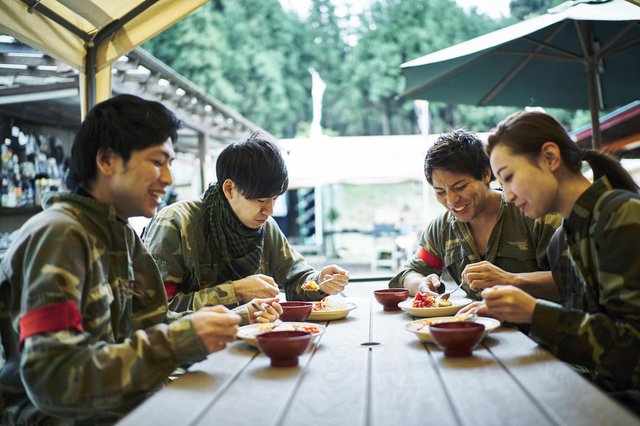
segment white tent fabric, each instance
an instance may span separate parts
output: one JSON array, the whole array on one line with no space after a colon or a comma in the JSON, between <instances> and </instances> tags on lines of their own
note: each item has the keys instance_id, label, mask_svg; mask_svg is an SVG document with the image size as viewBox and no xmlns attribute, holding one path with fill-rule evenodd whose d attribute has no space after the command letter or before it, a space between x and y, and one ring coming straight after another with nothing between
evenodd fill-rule
<instances>
[{"instance_id":1,"label":"white tent fabric","mask_svg":"<svg viewBox=\"0 0 640 426\"><path fill-rule=\"evenodd\" d=\"M81 93L82 109L85 113L93 104L108 99L111 94L111 64L121 57L164 30L208 1L209 0L1 0L0 5L0 31L49 55L81 72ZM95 48L95 58L86 54ZM94 45L96 41L101 41L98 45Z\"/></svg>"},{"instance_id":2,"label":"white tent fabric","mask_svg":"<svg viewBox=\"0 0 640 426\"><path fill-rule=\"evenodd\" d=\"M423 165L427 150L439 135L431 135L426 138L422 135L399 135L397 136L334 137L282 139L277 142L284 154L289 176L290 188L313 187L335 183L366 184L393 183L407 181L424 181Z\"/></svg>"}]
</instances>

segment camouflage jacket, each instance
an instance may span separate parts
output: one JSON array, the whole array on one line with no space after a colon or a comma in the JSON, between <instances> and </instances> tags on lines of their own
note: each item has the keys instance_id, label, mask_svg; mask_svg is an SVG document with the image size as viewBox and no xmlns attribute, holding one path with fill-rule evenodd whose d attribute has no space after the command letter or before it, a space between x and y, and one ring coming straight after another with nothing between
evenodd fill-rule
<instances>
[{"instance_id":1,"label":"camouflage jacket","mask_svg":"<svg viewBox=\"0 0 640 426\"><path fill-rule=\"evenodd\" d=\"M156 214L145 230L143 240L156 262L169 291L168 283L178 284L175 293L169 300L170 309L180 312L186 310L197 310L204 306L222 304L229 308L238 307L238 301L231 281L216 282L218 264L212 264L213 252L206 242L204 205L202 197L178 202L168 206ZM273 218L269 217L265 225L264 247L260 269L254 273L271 276L285 293L287 300L319 300L327 294L316 291L303 291L300 286L310 280L317 280L319 275L289 243Z\"/></svg>"},{"instance_id":2,"label":"camouflage jacket","mask_svg":"<svg viewBox=\"0 0 640 426\"><path fill-rule=\"evenodd\" d=\"M491 262L500 268L511 273L545 271L550 270L546 252L547 245L556 229L560 226L562 218L558 215L547 215L535 220L527 217L514 205L507 202L502 198L499 214L488 241L485 259L480 255L475 241L467 224L459 221L447 210L432 221L422 235L420 241L421 249L410 259L405 267L389 282L389 287L402 287L405 276L414 271L425 276L432 274L441 275L445 268L455 282L459 285L461 275L466 265L484 260ZM465 284L462 288L470 298L480 300L480 290L474 292ZM444 291L444 286L439 287Z\"/></svg>"},{"instance_id":3,"label":"camouflage jacket","mask_svg":"<svg viewBox=\"0 0 640 426\"><path fill-rule=\"evenodd\" d=\"M129 225L117 219L114 207L91 198L73 194L49 193L44 196L44 210L23 225L0 265L0 329L3 349L0 374L0 408L3 424L89 424L112 423L156 389L179 366L205 359L208 354L196 336L191 318L168 311L166 297L156 265L139 238Z\"/></svg>"},{"instance_id":4,"label":"camouflage jacket","mask_svg":"<svg viewBox=\"0 0 640 426\"><path fill-rule=\"evenodd\" d=\"M629 192L613 189L605 176L596 182L580 196L573 208L570 216L557 231L549 248L549 258L554 270L561 267L569 269L561 272L566 279L556 282L562 305L538 300L532 319L530 336L564 361L581 365L591 371L597 383L610 392L630 390L630 396L640 400L640 261L640 196ZM569 265L556 265L555 260L568 250Z\"/></svg>"}]
</instances>

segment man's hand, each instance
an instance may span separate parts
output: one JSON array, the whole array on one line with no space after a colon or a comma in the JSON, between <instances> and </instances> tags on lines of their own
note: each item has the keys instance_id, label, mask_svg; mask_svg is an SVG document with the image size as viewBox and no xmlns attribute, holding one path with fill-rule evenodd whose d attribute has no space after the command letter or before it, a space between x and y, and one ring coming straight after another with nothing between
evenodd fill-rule
<instances>
[{"instance_id":1,"label":"man's hand","mask_svg":"<svg viewBox=\"0 0 640 426\"><path fill-rule=\"evenodd\" d=\"M232 281L236 295L236 299L241 303L246 303L255 298L271 298L279 294L279 289L273 278L262 274L257 274L246 277L240 280Z\"/></svg>"},{"instance_id":2,"label":"man's hand","mask_svg":"<svg viewBox=\"0 0 640 426\"><path fill-rule=\"evenodd\" d=\"M418 285L418 290L420 293L427 294L431 296L439 296L438 289L441 284L438 274L431 274L421 279Z\"/></svg>"},{"instance_id":3,"label":"man's hand","mask_svg":"<svg viewBox=\"0 0 640 426\"><path fill-rule=\"evenodd\" d=\"M331 295L335 295L343 291L347 284L349 279L348 272L336 265L329 265L322 269L319 278L319 290Z\"/></svg>"},{"instance_id":4,"label":"man's hand","mask_svg":"<svg viewBox=\"0 0 640 426\"><path fill-rule=\"evenodd\" d=\"M499 286L486 289L482 291L481 295L484 299L486 304L486 314L502 321L506 321L518 323L530 323L536 304L536 299L525 292L513 286Z\"/></svg>"},{"instance_id":5,"label":"man's hand","mask_svg":"<svg viewBox=\"0 0 640 426\"><path fill-rule=\"evenodd\" d=\"M462 273L462 279L467 282L472 290L488 288L498 285L511 285L515 284L515 274L510 273L503 270L491 263L486 261L480 261L482 262L473 263L466 266Z\"/></svg>"},{"instance_id":6,"label":"man's hand","mask_svg":"<svg viewBox=\"0 0 640 426\"><path fill-rule=\"evenodd\" d=\"M270 299L253 299L247 304L249 315L250 323L267 323L274 322L283 312L282 308L278 302L280 298L272 298ZM253 304L263 307L265 311L259 310L253 307Z\"/></svg>"},{"instance_id":7,"label":"man's hand","mask_svg":"<svg viewBox=\"0 0 640 426\"><path fill-rule=\"evenodd\" d=\"M236 313L229 310L221 305L212 307L204 307L193 314L193 323L195 331L208 353L212 353L226 348L227 343L234 342L238 326L241 321L241 316Z\"/></svg>"}]
</instances>

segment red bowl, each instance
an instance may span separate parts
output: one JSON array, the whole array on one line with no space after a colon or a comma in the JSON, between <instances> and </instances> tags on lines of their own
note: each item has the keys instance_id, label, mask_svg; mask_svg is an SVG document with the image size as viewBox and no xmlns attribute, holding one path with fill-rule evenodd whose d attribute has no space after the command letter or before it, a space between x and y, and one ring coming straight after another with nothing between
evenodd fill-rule
<instances>
[{"instance_id":1,"label":"red bowl","mask_svg":"<svg viewBox=\"0 0 640 426\"><path fill-rule=\"evenodd\" d=\"M435 324L429 326L430 333L433 340L438 346L444 350L445 356L454 357L458 357L471 356L472 350L483 339L485 326L483 324L472 322L447 322L443 323Z\"/></svg>"},{"instance_id":2,"label":"red bowl","mask_svg":"<svg viewBox=\"0 0 640 426\"><path fill-rule=\"evenodd\" d=\"M311 313L313 305L311 302L279 302L284 312L280 315L279 319L285 322L299 322L304 321L308 318Z\"/></svg>"},{"instance_id":3,"label":"red bowl","mask_svg":"<svg viewBox=\"0 0 640 426\"><path fill-rule=\"evenodd\" d=\"M298 356L304 353L313 338L313 334L305 331L275 331L271 332L262 333L256 336L256 342L261 351L271 359L271 366L276 367L289 367L298 365Z\"/></svg>"},{"instance_id":4,"label":"red bowl","mask_svg":"<svg viewBox=\"0 0 640 426\"><path fill-rule=\"evenodd\" d=\"M374 290L374 295L377 301L383 306L383 310L388 311L398 311L402 309L398 307L398 303L399 303L407 299L409 295L409 290L402 288L393 288L387 289Z\"/></svg>"}]
</instances>

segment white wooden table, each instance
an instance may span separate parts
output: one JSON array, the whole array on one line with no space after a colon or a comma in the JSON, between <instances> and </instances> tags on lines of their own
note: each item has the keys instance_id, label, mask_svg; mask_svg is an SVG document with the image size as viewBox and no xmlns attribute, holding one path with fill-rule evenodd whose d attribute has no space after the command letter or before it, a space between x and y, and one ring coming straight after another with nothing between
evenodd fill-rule
<instances>
[{"instance_id":1,"label":"white wooden table","mask_svg":"<svg viewBox=\"0 0 640 426\"><path fill-rule=\"evenodd\" d=\"M414 319L404 312L384 312L374 297L349 298L359 306L344 319L326 323L327 331L300 358L298 367L272 368L269 359L243 341L231 344L227 350L210 355L208 359L191 367L189 371L152 397L127 416L119 425L306 425L519 425L640 425L640 419L606 395L519 331L502 327L491 333L474 351L470 358L446 358L437 346L423 343L403 326ZM360 345L367 342L381 342L380 346L370 347Z\"/></svg>"}]
</instances>

